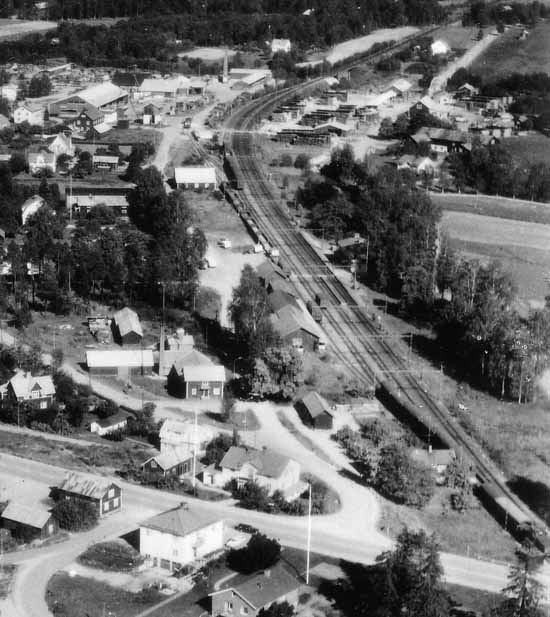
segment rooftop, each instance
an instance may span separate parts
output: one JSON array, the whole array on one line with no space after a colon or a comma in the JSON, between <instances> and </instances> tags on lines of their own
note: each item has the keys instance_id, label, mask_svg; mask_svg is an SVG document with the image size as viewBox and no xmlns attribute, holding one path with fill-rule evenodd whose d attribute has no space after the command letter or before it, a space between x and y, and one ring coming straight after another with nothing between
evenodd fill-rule
<instances>
[{"instance_id":1,"label":"rooftop","mask_svg":"<svg viewBox=\"0 0 550 617\"><path fill-rule=\"evenodd\" d=\"M193 450L186 446L172 446L164 446L161 453L147 460L142 466L148 463L149 461L154 460L161 469L165 471L170 469L188 460L193 457Z\"/></svg>"},{"instance_id":2,"label":"rooftop","mask_svg":"<svg viewBox=\"0 0 550 617\"><path fill-rule=\"evenodd\" d=\"M136 312L127 307L125 307L117 312L112 316L119 330L121 336L125 336L131 332L136 332L139 336L143 336L143 332L139 318Z\"/></svg>"},{"instance_id":3,"label":"rooftop","mask_svg":"<svg viewBox=\"0 0 550 617\"><path fill-rule=\"evenodd\" d=\"M152 367L154 363L152 350L148 349L112 349L110 350L92 350L86 351L86 363L89 368L103 368L126 367L132 368L147 367Z\"/></svg>"},{"instance_id":4,"label":"rooftop","mask_svg":"<svg viewBox=\"0 0 550 617\"><path fill-rule=\"evenodd\" d=\"M176 184L193 184L195 183L216 184L216 171L214 167L204 166L186 166L184 167L176 167L174 171Z\"/></svg>"},{"instance_id":5,"label":"rooftop","mask_svg":"<svg viewBox=\"0 0 550 617\"><path fill-rule=\"evenodd\" d=\"M1 516L3 519L7 519L32 527L39 529L43 528L51 517L51 513L38 503L35 504L31 507L27 505L12 501L10 501L7 506L2 512Z\"/></svg>"},{"instance_id":6,"label":"rooftop","mask_svg":"<svg viewBox=\"0 0 550 617\"><path fill-rule=\"evenodd\" d=\"M41 389L41 396L53 396L56 392L54 384L51 375L38 376L34 376L29 372L19 371L9 382L12 387L14 392L17 397L30 398L32 392Z\"/></svg>"},{"instance_id":7,"label":"rooftop","mask_svg":"<svg viewBox=\"0 0 550 617\"><path fill-rule=\"evenodd\" d=\"M204 511L198 512L189 509L185 506L180 506L148 519L140 524L140 528L145 528L152 529L169 534L183 537L194 531L204 528L221 520L219 516L206 514Z\"/></svg>"},{"instance_id":8,"label":"rooftop","mask_svg":"<svg viewBox=\"0 0 550 617\"><path fill-rule=\"evenodd\" d=\"M58 487L60 490L97 499L102 498L108 490L114 484L110 480L87 474L74 472L70 472Z\"/></svg>"},{"instance_id":9,"label":"rooftop","mask_svg":"<svg viewBox=\"0 0 550 617\"><path fill-rule=\"evenodd\" d=\"M125 91L111 82L108 81L93 85L83 90L79 91L76 95L88 104L98 108L110 104L127 95Z\"/></svg>"},{"instance_id":10,"label":"rooftop","mask_svg":"<svg viewBox=\"0 0 550 617\"><path fill-rule=\"evenodd\" d=\"M329 406L326 400L322 397L315 391L311 391L301 398L301 402L306 408L312 418L314 418L326 413L329 415L332 415L329 410Z\"/></svg>"},{"instance_id":11,"label":"rooftop","mask_svg":"<svg viewBox=\"0 0 550 617\"><path fill-rule=\"evenodd\" d=\"M205 365L184 365L182 373L184 380L188 382L220 382L225 383L226 379L225 372L225 368L221 365L207 364Z\"/></svg>"},{"instance_id":12,"label":"rooftop","mask_svg":"<svg viewBox=\"0 0 550 617\"><path fill-rule=\"evenodd\" d=\"M258 450L243 446L231 446L220 463L220 467L238 471L246 463L253 465L261 475L268 477L277 478L282 474L291 460L290 458L268 449Z\"/></svg>"}]
</instances>

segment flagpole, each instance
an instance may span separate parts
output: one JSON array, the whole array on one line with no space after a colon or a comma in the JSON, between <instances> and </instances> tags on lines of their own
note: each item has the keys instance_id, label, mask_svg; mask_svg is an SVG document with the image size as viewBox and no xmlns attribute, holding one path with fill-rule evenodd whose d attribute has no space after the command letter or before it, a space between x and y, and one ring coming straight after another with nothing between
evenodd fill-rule
<instances>
[{"instance_id":1,"label":"flagpole","mask_svg":"<svg viewBox=\"0 0 550 617\"><path fill-rule=\"evenodd\" d=\"M306 566L306 584L309 584L310 558L311 540L311 521L312 501L312 497L311 482L309 485L308 511L307 537L307 543Z\"/></svg>"}]
</instances>

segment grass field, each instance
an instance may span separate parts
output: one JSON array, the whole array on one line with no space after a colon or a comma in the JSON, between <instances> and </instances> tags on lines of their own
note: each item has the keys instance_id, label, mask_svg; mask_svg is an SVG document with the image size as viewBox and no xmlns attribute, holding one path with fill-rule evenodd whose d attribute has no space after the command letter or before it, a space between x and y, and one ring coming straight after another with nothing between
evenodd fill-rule
<instances>
[{"instance_id":1,"label":"grass field","mask_svg":"<svg viewBox=\"0 0 550 617\"><path fill-rule=\"evenodd\" d=\"M519 302L534 305L540 305L549 291L547 280L550 272L550 225L497 218L464 212L447 211L443 213L442 228L450 236L452 245L464 255L487 261L497 258L512 275L518 287Z\"/></svg>"},{"instance_id":2,"label":"grass field","mask_svg":"<svg viewBox=\"0 0 550 617\"><path fill-rule=\"evenodd\" d=\"M481 75L486 81L492 81L499 77L515 72L525 73L550 71L550 22L541 22L532 30L525 40L518 40L519 30L515 29L508 30L483 53L474 62L471 67L472 71Z\"/></svg>"},{"instance_id":3,"label":"grass field","mask_svg":"<svg viewBox=\"0 0 550 617\"><path fill-rule=\"evenodd\" d=\"M47 21L34 21L4 19L0 19L0 40L7 39L12 39L19 38L32 33L41 33L55 29L57 26L57 22Z\"/></svg>"},{"instance_id":4,"label":"grass field","mask_svg":"<svg viewBox=\"0 0 550 617\"><path fill-rule=\"evenodd\" d=\"M550 139L539 133L532 133L532 134L521 136L516 136L501 140L501 144L510 152L513 158L516 163L544 163L550 166Z\"/></svg>"}]
</instances>

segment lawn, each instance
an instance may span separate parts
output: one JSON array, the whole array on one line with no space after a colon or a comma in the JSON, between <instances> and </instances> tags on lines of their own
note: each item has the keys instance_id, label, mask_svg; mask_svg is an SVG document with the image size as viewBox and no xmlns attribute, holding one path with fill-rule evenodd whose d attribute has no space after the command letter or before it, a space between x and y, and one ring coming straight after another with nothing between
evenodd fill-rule
<instances>
[{"instance_id":1,"label":"lawn","mask_svg":"<svg viewBox=\"0 0 550 617\"><path fill-rule=\"evenodd\" d=\"M475 60L471 67L472 71L480 75L487 81L493 81L497 78L515 72L525 73L544 72L550 72L550 22L541 21L530 33L525 40L518 40L519 30L515 29L508 30L483 53Z\"/></svg>"},{"instance_id":2,"label":"lawn","mask_svg":"<svg viewBox=\"0 0 550 617\"><path fill-rule=\"evenodd\" d=\"M154 590L150 589L137 593L132 593L96 580L79 576L71 577L67 572L61 572L54 575L49 581L46 593L46 599L51 612L57 617L80 617L84 615L91 617L102 617L110 614L119 617L132 617L159 603L165 597Z\"/></svg>"}]
</instances>

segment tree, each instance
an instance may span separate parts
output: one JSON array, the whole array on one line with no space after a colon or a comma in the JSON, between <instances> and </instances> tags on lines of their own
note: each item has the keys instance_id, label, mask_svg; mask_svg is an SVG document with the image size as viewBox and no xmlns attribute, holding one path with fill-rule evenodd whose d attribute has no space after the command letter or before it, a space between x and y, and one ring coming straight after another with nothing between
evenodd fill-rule
<instances>
[{"instance_id":1,"label":"tree","mask_svg":"<svg viewBox=\"0 0 550 617\"><path fill-rule=\"evenodd\" d=\"M451 505L453 509L462 512L474 506L475 501L471 484L470 479L472 475L472 471L469 465L457 457L455 457L448 466L446 472L446 485L455 490L451 495Z\"/></svg>"},{"instance_id":2,"label":"tree","mask_svg":"<svg viewBox=\"0 0 550 617\"><path fill-rule=\"evenodd\" d=\"M52 513L58 522L61 528L70 531L82 531L90 529L97 525L98 519L98 512L96 506L89 502L72 499L62 499L57 501L52 509Z\"/></svg>"},{"instance_id":3,"label":"tree","mask_svg":"<svg viewBox=\"0 0 550 617\"><path fill-rule=\"evenodd\" d=\"M131 220L139 229L156 237L162 232L165 232L171 221L166 221L169 213L168 197L165 190L162 177L158 169L153 166L139 171L135 180L136 186L128 193L128 214Z\"/></svg>"},{"instance_id":4,"label":"tree","mask_svg":"<svg viewBox=\"0 0 550 617\"><path fill-rule=\"evenodd\" d=\"M296 613L294 607L286 601L280 602L273 602L269 607L261 609L258 614L258 617L294 617Z\"/></svg>"},{"instance_id":5,"label":"tree","mask_svg":"<svg viewBox=\"0 0 550 617\"><path fill-rule=\"evenodd\" d=\"M271 397L286 400L291 399L302 382L302 373L303 365L301 356L294 350L288 347L280 348L271 347L267 349L255 360L253 371L250 377L251 383L251 391L262 398Z\"/></svg>"},{"instance_id":6,"label":"tree","mask_svg":"<svg viewBox=\"0 0 550 617\"><path fill-rule=\"evenodd\" d=\"M32 77L29 83L28 92L28 96L31 98L37 98L49 95L51 92L51 81L47 73L41 73Z\"/></svg>"},{"instance_id":7,"label":"tree","mask_svg":"<svg viewBox=\"0 0 550 617\"><path fill-rule=\"evenodd\" d=\"M247 264L243 268L238 286L233 289L232 297L228 309L230 319L234 325L235 333L243 343L250 359L256 358L268 347L273 344L276 338L269 316L270 312L268 302L268 295L266 289L262 286L259 278L251 266Z\"/></svg>"},{"instance_id":8,"label":"tree","mask_svg":"<svg viewBox=\"0 0 550 617\"><path fill-rule=\"evenodd\" d=\"M251 510L268 511L269 509L269 491L266 487L261 486L252 480L249 480L242 486L233 491L234 497L239 500L240 507Z\"/></svg>"},{"instance_id":9,"label":"tree","mask_svg":"<svg viewBox=\"0 0 550 617\"><path fill-rule=\"evenodd\" d=\"M281 551L281 545L274 539L270 539L265 534L255 533L244 548L230 551L227 558L229 567L237 571L248 574L271 567L279 560Z\"/></svg>"},{"instance_id":10,"label":"tree","mask_svg":"<svg viewBox=\"0 0 550 617\"><path fill-rule=\"evenodd\" d=\"M114 401L110 400L105 400L100 403L97 407L95 411L96 415L101 419L105 419L114 415L118 412L119 407Z\"/></svg>"},{"instance_id":11,"label":"tree","mask_svg":"<svg viewBox=\"0 0 550 617\"><path fill-rule=\"evenodd\" d=\"M398 536L395 550L381 553L376 559L382 570L379 588L375 591L377 608L376 614L394 617L405 615L412 617L447 617L450 613L450 602L441 585L443 571L440 561L437 543L434 536L427 536L425 531L411 531L405 528Z\"/></svg>"},{"instance_id":12,"label":"tree","mask_svg":"<svg viewBox=\"0 0 550 617\"><path fill-rule=\"evenodd\" d=\"M233 444L233 441L231 436L225 433L220 433L207 444L205 450L205 455L201 461L206 465L218 465L225 454Z\"/></svg>"},{"instance_id":13,"label":"tree","mask_svg":"<svg viewBox=\"0 0 550 617\"><path fill-rule=\"evenodd\" d=\"M510 598L503 603L498 614L504 617L541 617L545 613L538 607L544 591L543 585L534 577L542 564L542 559L529 550L525 549L516 551L517 562L510 566L507 585L502 591Z\"/></svg>"},{"instance_id":14,"label":"tree","mask_svg":"<svg viewBox=\"0 0 550 617\"><path fill-rule=\"evenodd\" d=\"M421 507L426 504L433 495L435 482L430 470L414 462L404 446L400 443L393 443L381 448L378 466L374 480L375 486L382 494L398 503Z\"/></svg>"}]
</instances>

